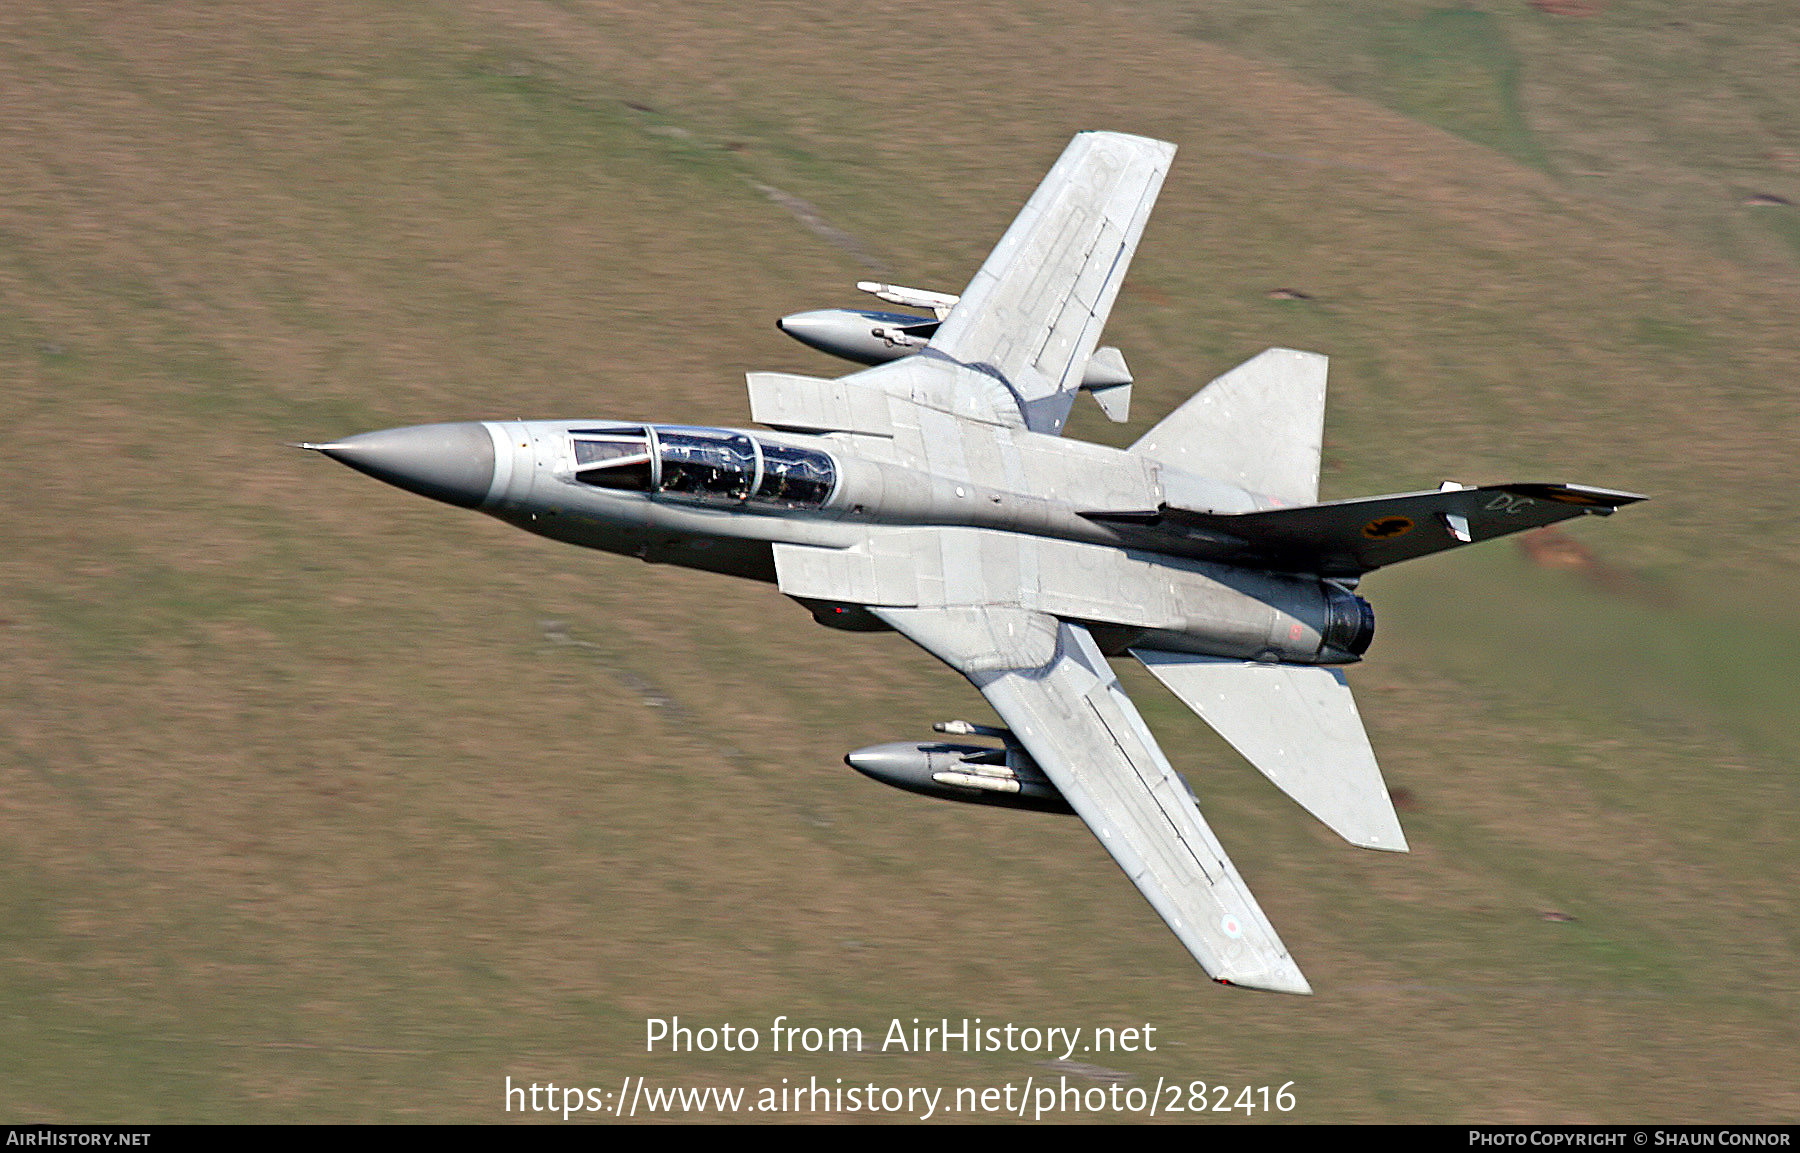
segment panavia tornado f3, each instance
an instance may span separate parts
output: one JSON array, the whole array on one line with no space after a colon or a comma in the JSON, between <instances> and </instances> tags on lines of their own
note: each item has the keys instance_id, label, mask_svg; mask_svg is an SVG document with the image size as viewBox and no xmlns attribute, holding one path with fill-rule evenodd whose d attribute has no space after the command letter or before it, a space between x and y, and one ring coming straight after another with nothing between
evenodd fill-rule
<instances>
[{"instance_id":1,"label":"panavia tornado f3","mask_svg":"<svg viewBox=\"0 0 1800 1153\"><path fill-rule=\"evenodd\" d=\"M749 373L750 418L768 431L601 420L494 421L427 425L371 432L309 447L385 482L575 545L773 583L825 625L852 630L897 630L974 683L1006 727L947 722L938 731L987 742L892 744L851 752L848 763L876 779L929 796L1078 814L1211 978L1226 984L1305 994L1311 989L1116 678L1107 658L1130 653L1304 809L1357 847L1405 852L1406 842L1341 668L1360 659L1374 636L1373 610L1355 591L1362 574L1386 565L1643 500L1634 494L1563 483L1468 486L1319 503L1317 488L1328 361L1318 354L1272 348L1214 380L1124 451L1060 437L1078 391L1091 391L1114 419L1124 419L1132 379L1121 355L1097 343L1175 151L1173 144L1096 131L1076 136L960 296L865 284L885 301L932 314L817 312L783 318L782 328L812 345L873 366L839 378Z\"/></svg>"}]
</instances>

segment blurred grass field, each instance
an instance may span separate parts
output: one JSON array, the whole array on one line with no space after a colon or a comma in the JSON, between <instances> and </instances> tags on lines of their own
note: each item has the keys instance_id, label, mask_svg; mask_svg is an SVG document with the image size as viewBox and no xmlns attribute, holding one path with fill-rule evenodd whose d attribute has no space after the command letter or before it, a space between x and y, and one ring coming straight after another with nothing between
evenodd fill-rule
<instances>
[{"instance_id":1,"label":"blurred grass field","mask_svg":"<svg viewBox=\"0 0 1800 1153\"><path fill-rule=\"evenodd\" d=\"M912 9L339 1L334 4L9 4L0 13L0 444L12 483L0 527L0 1113L15 1121L501 1121L503 1081L752 1085L811 1075L957 1087L1056 1075L1023 1055L803 1057L643 1054L646 1016L763 1027L776 1015L879 1032L892 1017L1158 1027L1158 1053L1091 1058L1135 1079L1295 1085L1298 1121L1789 1121L1800 1111L1796 675L1797 210L1800 182L1792 16L1777 7L1607 3L1592 18L1552 17L1523 4L919 5ZM434 420L592 415L742 424L744 370L832 371L772 328L779 314L856 301L857 278L957 290L1076 129L1142 131L1182 147L1108 331L1140 378L1130 426L1110 426L1084 401L1070 435L1124 445L1212 376L1274 344L1333 357L1324 485L1328 499L1459 481L1570 480L1651 493L1653 502L1568 532L1633 584L1609 590L1495 544L1371 576L1379 637L1352 679L1414 851L1361 854L1310 821L1136 668L1120 672L1318 994L1302 1000L1213 987L1078 823L931 802L873 785L839 763L845 750L988 714L971 688L897 637L831 633L769 588L580 552L378 485L280 443Z\"/></svg>"}]
</instances>

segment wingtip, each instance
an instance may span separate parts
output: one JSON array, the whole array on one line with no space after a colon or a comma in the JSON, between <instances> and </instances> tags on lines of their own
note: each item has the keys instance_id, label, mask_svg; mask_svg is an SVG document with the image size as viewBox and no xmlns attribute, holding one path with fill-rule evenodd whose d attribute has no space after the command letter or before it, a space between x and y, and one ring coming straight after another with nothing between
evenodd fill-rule
<instances>
[{"instance_id":1,"label":"wingtip","mask_svg":"<svg viewBox=\"0 0 1800 1153\"><path fill-rule=\"evenodd\" d=\"M1313 995L1313 989L1297 969L1290 968L1287 972L1233 978L1220 976L1212 978L1218 984L1229 987L1237 987L1306 996Z\"/></svg>"},{"instance_id":2,"label":"wingtip","mask_svg":"<svg viewBox=\"0 0 1800 1153\"><path fill-rule=\"evenodd\" d=\"M1266 959L1268 967L1257 970L1241 970L1232 973L1210 974L1215 982L1223 985L1299 995L1312 995L1313 989L1291 957L1283 955Z\"/></svg>"},{"instance_id":3,"label":"wingtip","mask_svg":"<svg viewBox=\"0 0 1800 1153\"><path fill-rule=\"evenodd\" d=\"M1539 483L1502 486L1518 491L1522 494L1572 505L1583 506L1589 511L1605 515L1621 507L1651 499L1648 495L1587 485L1564 483Z\"/></svg>"}]
</instances>

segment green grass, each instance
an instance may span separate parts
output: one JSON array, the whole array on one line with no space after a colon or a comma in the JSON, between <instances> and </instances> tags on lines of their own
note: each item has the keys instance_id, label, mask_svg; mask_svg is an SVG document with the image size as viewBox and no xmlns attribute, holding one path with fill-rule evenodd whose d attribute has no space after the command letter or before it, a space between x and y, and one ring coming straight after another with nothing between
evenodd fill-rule
<instances>
[{"instance_id":1,"label":"green grass","mask_svg":"<svg viewBox=\"0 0 1800 1153\"><path fill-rule=\"evenodd\" d=\"M1381 28L1375 35L1373 49L1379 61L1380 93L1399 111L1501 152L1525 164L1543 167L1547 161L1526 120L1520 97L1521 61L1506 37L1503 26L1490 13L1466 8L1445 8Z\"/></svg>"},{"instance_id":2,"label":"green grass","mask_svg":"<svg viewBox=\"0 0 1800 1153\"><path fill-rule=\"evenodd\" d=\"M1554 175L1567 189L1606 206L1609 212L1790 280L1800 268L1800 255L1770 247L1745 196L1766 192L1795 200L1800 180L1794 135L1795 89L1781 82L1789 51L1784 11L1757 5L1705 9L1648 0L1603 5L1586 18L1537 13L1524 4L1477 1L1451 6L1429 0L1335 0L1331 3L1199 5L1169 3L1163 10L1172 27L1250 55L1277 60L1324 84L1411 116Z\"/></svg>"}]
</instances>

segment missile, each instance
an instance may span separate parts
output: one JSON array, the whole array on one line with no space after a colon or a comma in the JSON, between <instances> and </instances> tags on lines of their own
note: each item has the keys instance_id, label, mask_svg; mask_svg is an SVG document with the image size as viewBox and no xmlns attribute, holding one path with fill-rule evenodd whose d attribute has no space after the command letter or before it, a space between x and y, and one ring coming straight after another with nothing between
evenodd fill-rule
<instances>
[{"instance_id":1,"label":"missile","mask_svg":"<svg viewBox=\"0 0 1800 1153\"><path fill-rule=\"evenodd\" d=\"M869 293L886 302L903 306L932 310L939 320L946 318L951 310L959 301L960 296L877 282L864 281L856 283L857 290Z\"/></svg>"}]
</instances>

